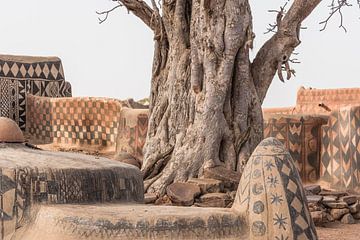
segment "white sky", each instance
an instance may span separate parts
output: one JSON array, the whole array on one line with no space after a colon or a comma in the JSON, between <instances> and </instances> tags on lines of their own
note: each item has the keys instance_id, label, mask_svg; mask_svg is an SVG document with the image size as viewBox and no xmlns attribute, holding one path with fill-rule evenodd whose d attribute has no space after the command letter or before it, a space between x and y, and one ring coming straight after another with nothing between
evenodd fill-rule
<instances>
[{"instance_id":1,"label":"white sky","mask_svg":"<svg viewBox=\"0 0 360 240\"><path fill-rule=\"evenodd\" d=\"M0 0L0 25L1 31L0 52L8 54L37 55L56 55L62 59L67 80L72 83L74 96L104 96L122 99L130 97L137 99L148 97L150 86L153 46L152 34L143 23L124 9L120 9L109 16L109 21L99 26L95 11L108 9L114 4L108 0L64 0L60 1L50 0ZM275 79L268 93L264 106L289 106L295 103L297 89L301 86L321 88L360 87L359 77L360 61L360 8L354 7L344 12L346 25L348 33L338 28L338 19L334 18L325 32L318 32L322 28L318 23L327 17L328 11L326 6L331 0L323 0L323 2L307 20L304 25L309 29L302 31L302 44L296 51L301 53L298 57L302 63L294 66L298 76L284 84ZM273 23L275 15L267 12L268 9L277 9L285 0L273 0L259 1L253 0L252 7L256 36L254 54L271 35L263 35L268 23Z\"/></svg>"}]
</instances>

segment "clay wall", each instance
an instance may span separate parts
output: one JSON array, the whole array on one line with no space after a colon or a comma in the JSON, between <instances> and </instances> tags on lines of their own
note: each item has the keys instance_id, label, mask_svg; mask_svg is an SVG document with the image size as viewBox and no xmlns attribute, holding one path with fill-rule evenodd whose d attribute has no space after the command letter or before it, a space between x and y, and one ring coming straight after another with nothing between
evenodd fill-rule
<instances>
[{"instance_id":1,"label":"clay wall","mask_svg":"<svg viewBox=\"0 0 360 240\"><path fill-rule=\"evenodd\" d=\"M26 127L26 133L31 139L44 144L54 143L58 145L71 146L85 148L89 147L99 149L115 150L116 140L118 132L119 121L120 117L121 105L120 101L112 99L84 97L66 98L53 98L37 97L30 95L27 98L27 103L28 121Z\"/></svg>"},{"instance_id":2,"label":"clay wall","mask_svg":"<svg viewBox=\"0 0 360 240\"><path fill-rule=\"evenodd\" d=\"M40 96L55 97L71 97L71 85L65 79L62 64L60 59L56 57L34 57L20 56L0 55L0 117L6 117L14 120L22 130L25 130L27 117L26 112L26 96L29 94Z\"/></svg>"}]
</instances>

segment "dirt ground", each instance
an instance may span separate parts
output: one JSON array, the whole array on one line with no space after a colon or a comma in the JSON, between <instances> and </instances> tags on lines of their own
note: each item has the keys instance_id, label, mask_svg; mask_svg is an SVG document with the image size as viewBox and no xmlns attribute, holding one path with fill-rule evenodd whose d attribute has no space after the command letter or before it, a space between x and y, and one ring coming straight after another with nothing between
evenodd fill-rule
<instances>
[{"instance_id":1,"label":"dirt ground","mask_svg":"<svg viewBox=\"0 0 360 240\"><path fill-rule=\"evenodd\" d=\"M320 240L359 240L360 238L360 222L357 222L357 224L348 224L334 223L330 223L323 227L317 227L317 231L319 239Z\"/></svg>"}]
</instances>

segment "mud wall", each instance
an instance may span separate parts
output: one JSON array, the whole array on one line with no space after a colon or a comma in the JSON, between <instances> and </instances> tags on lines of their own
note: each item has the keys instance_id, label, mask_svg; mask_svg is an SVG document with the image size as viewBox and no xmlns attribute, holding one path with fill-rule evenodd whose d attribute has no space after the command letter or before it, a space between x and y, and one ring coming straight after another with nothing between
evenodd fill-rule
<instances>
[{"instance_id":1,"label":"mud wall","mask_svg":"<svg viewBox=\"0 0 360 240\"><path fill-rule=\"evenodd\" d=\"M343 107L336 111L333 111L329 118L328 124L322 127L321 168L321 179L329 183L332 188L343 190L348 190L360 193L360 106L353 106L351 107Z\"/></svg>"},{"instance_id":2,"label":"mud wall","mask_svg":"<svg viewBox=\"0 0 360 240\"><path fill-rule=\"evenodd\" d=\"M71 85L65 79L62 64L60 59L56 57L30 57L20 56L0 55L0 117L5 117L13 119L18 124L22 130L25 130L27 117L26 106L26 96L29 94L40 96L55 97L71 97Z\"/></svg>"},{"instance_id":3,"label":"mud wall","mask_svg":"<svg viewBox=\"0 0 360 240\"><path fill-rule=\"evenodd\" d=\"M321 135L321 126L327 122L326 117L312 116L279 115L275 115L264 120L264 137L274 137L281 141L289 151L297 166L303 182L309 183L313 183L319 180L320 171Z\"/></svg>"}]
</instances>

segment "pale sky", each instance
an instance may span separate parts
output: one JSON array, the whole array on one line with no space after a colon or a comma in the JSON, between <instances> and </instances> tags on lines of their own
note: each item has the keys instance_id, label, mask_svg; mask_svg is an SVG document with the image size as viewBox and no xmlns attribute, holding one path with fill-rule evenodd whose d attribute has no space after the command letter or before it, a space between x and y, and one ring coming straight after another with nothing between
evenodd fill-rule
<instances>
[{"instance_id":1,"label":"pale sky","mask_svg":"<svg viewBox=\"0 0 360 240\"><path fill-rule=\"evenodd\" d=\"M73 85L73 96L95 96L112 97L120 99L131 98L140 99L149 96L153 48L152 32L132 14L128 14L125 9L119 9L110 15L106 23L99 25L97 19L96 11L109 9L114 4L109 0L64 0L60 1L50 0L0 0L0 22L1 29L0 52L6 54L13 54L42 56L59 56L63 62L66 78ZM360 87L359 75L360 65L360 9L356 6L344 12L348 34L338 28L339 20L335 17L326 31L320 32L321 27L318 23L327 17L328 11L326 7L331 0L323 0L323 2L304 23L308 30L303 30L301 35L302 45L295 51L300 52L299 58L301 63L294 66L297 73L296 77L284 84L275 78L264 103L265 107L286 106L295 105L296 91L301 86L321 88ZM268 9L277 9L285 0L253 0L252 7L254 22L254 30L256 34L254 54L270 36L263 34L268 23L272 23L275 19L275 15L267 12Z\"/></svg>"}]
</instances>

